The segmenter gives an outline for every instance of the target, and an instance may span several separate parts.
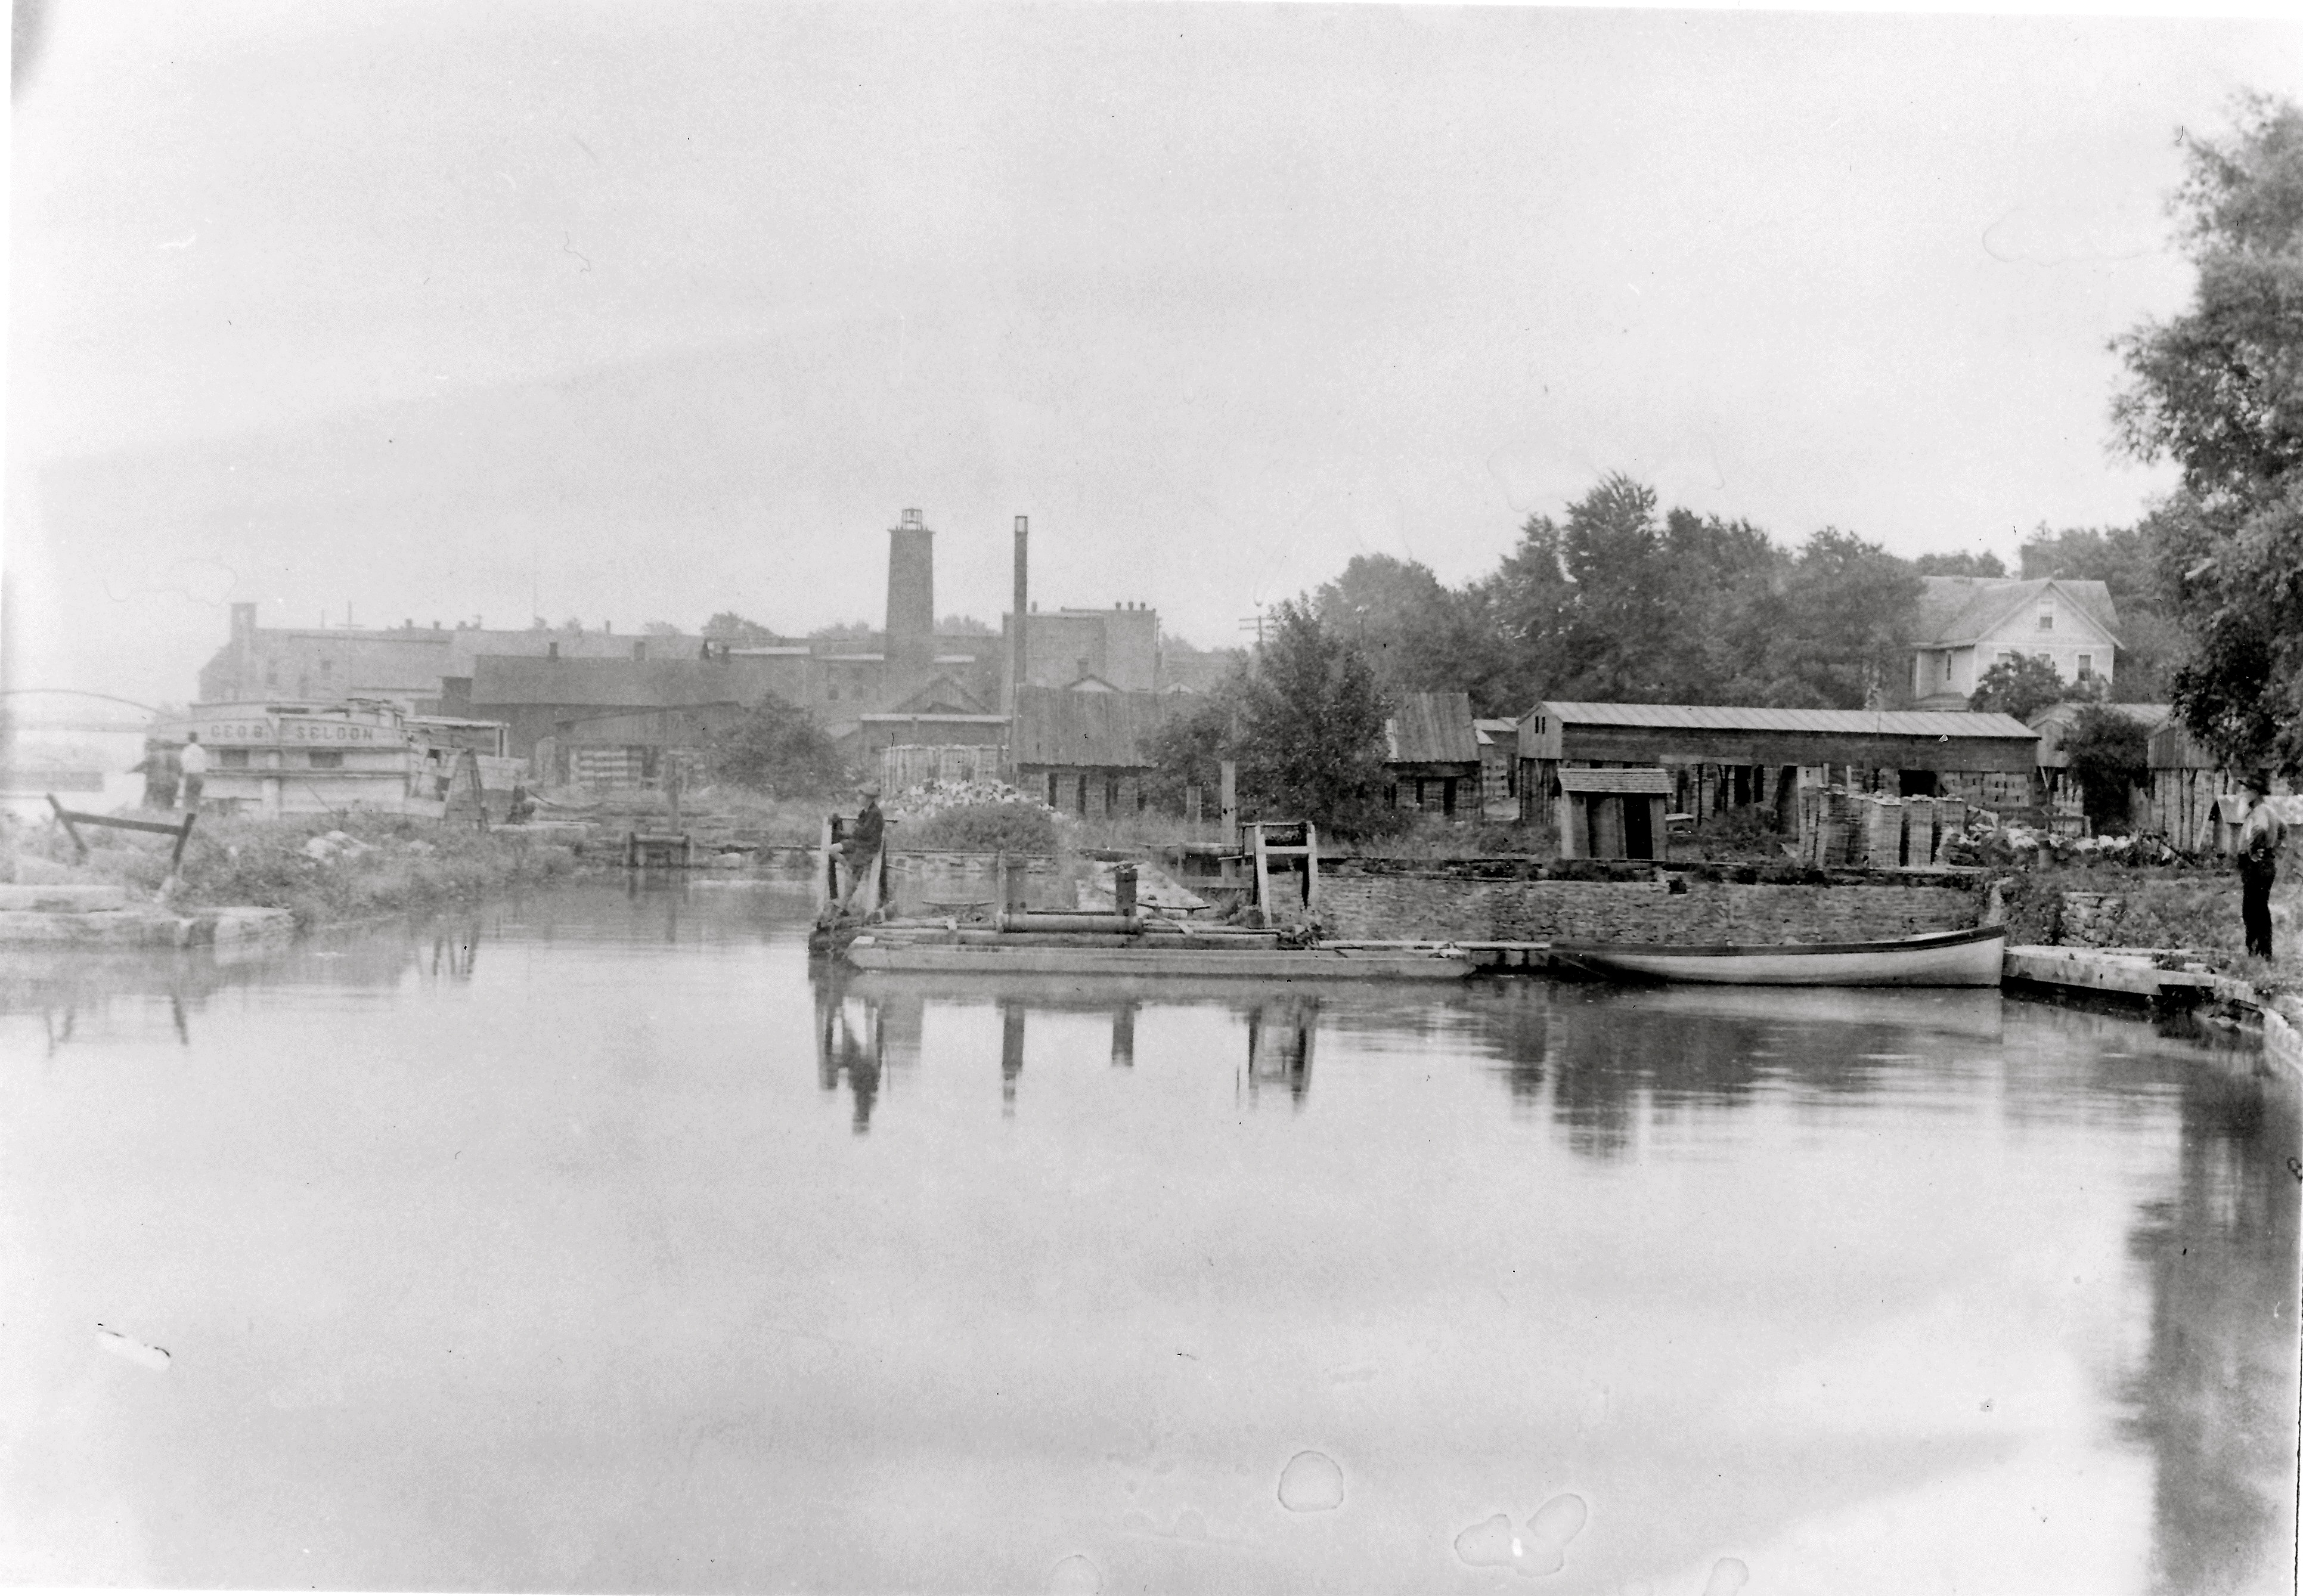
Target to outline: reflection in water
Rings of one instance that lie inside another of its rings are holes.
[[[475,973],[480,934],[478,921],[468,920],[451,927],[444,925],[435,928],[431,940],[428,965],[419,964],[419,972],[428,984],[468,984]]]
[[[1249,1008],[1246,1017],[1248,1066],[1247,1079],[1251,1099],[1264,1084],[1286,1087],[1295,1106],[1300,1109],[1308,1094],[1320,1006],[1316,998],[1286,998]]]
[[[2152,1299],[2147,1351],[2130,1390],[2132,1430],[2149,1444],[2155,1462],[2154,1589],[2169,1592],[2220,1592],[2256,1588],[2273,1570],[2268,1560],[2293,1541],[2298,1215],[2296,1180],[2284,1165],[2299,1143],[2297,1094],[2289,1083],[2220,1068],[2187,1074],[2181,1091],[2181,1150],[2172,1194],[2143,1204],[2129,1247],[2150,1274]]]
[[[1092,1556],[1109,1588],[1421,1588],[1434,1574],[1415,1550],[1572,1490],[1595,1504],[1563,1574],[1581,1590],[1701,1590],[1730,1550],[1787,1589],[2271,1590],[2291,1532],[2297,1092],[2147,1027],[1963,994],[1703,993],[1479,981],[1455,989],[856,976],[805,964],[806,894],[578,888],[518,906],[247,952],[0,963],[0,1007],[21,1045],[0,1051],[2,1264],[41,1296],[0,1325],[29,1415],[0,1460],[0,1572],[39,1490],[65,1506],[33,1525],[81,1583],[466,1588],[656,1588],[708,1546],[726,1586],[1040,1589],[1060,1558]],[[1273,1482],[1294,1451],[1331,1446],[1350,1483],[1380,1454],[1388,1477],[1292,1536]],[[114,1313],[183,1361],[158,1381],[89,1384],[86,1320]],[[946,1470],[922,1516],[912,1460],[964,1456],[986,1433],[1003,1441],[997,1468]],[[72,1562],[125,1512],[152,1553],[124,1570]],[[2052,1569],[2102,1542],[2102,1562],[2057,1581],[2006,1573],[2012,1552]],[[1204,1533],[1129,1535],[1112,1507]],[[358,1068],[313,1067],[353,1035]],[[1869,1558],[1870,1580],[1812,1564]]]
[[[880,1005],[871,1001],[849,1002],[845,966],[824,964],[815,970],[816,1051],[819,1085],[825,1093],[836,1093],[844,1077],[853,1097],[852,1135],[866,1136],[882,1083],[888,1027]],[[915,1008],[912,1015],[911,1047],[916,1054],[918,1014]]]

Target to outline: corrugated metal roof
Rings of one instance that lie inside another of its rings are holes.
[[[1386,722],[1387,762],[1399,764],[1476,763],[1480,757],[1468,694],[1464,692],[1406,693],[1397,697],[1396,714]]]
[[[1670,797],[1675,790],[1669,775],[1659,767],[1605,768],[1562,767],[1556,774],[1562,791],[1590,793],[1623,793]]]
[[[1164,720],[1169,702],[1157,694],[1136,692],[1076,692],[1058,688],[1026,687],[1018,692],[1013,735],[1012,762],[1019,765],[1097,767],[1147,767],[1152,764],[1148,741]]]
[[[1568,702],[1545,701],[1537,710],[1566,725],[1629,726],[1669,730],[1810,733],[1856,736],[2036,741],[2037,733],[2020,721],[2005,714],[1953,711],[1880,711]]]

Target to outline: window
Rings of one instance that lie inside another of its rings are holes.
[[[2043,631],[2054,629],[2054,617],[2052,610],[2042,610],[2037,616],[2037,629]]]
[[[340,750],[316,750],[309,751],[308,761],[312,769],[341,769],[343,764],[343,753]]]
[[[2077,656],[2077,680],[2087,681],[2092,680],[2094,672],[2091,654],[2083,653]]]
[[[249,763],[249,750],[244,747],[218,749],[216,753],[218,768],[246,768]]]

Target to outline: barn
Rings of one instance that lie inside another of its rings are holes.
[[[1956,711],[1861,711],[1547,701],[1532,705],[1519,723],[1520,790],[1528,813],[1561,797],[1561,773],[1577,767],[1654,767],[1663,771],[1670,784],[1670,810],[1700,826],[1728,811],[1757,805],[1773,807],[1786,832],[1793,826],[1799,787],[1833,786],[1889,796],[1952,797],[2005,814],[2030,809],[2038,733],[2011,716]]]

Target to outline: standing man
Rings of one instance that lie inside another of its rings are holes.
[[[860,790],[862,806],[854,822],[849,825],[841,848],[848,874],[848,886],[841,901],[843,909],[853,900],[867,870],[872,867],[882,847],[885,821],[878,804],[879,788],[868,783]]]
[[[157,737],[146,740],[143,758],[130,769],[131,773],[141,773],[144,777],[143,808],[158,811],[173,810],[175,803],[178,781],[178,772],[173,751]]]
[[[2248,953],[2267,960],[2273,957],[2269,896],[2275,877],[2278,851],[2284,840],[2284,823],[2268,801],[2268,778],[2259,770],[2242,778],[2240,787],[2251,801],[2240,827],[2234,849],[2242,887],[2242,916]]]
[[[208,763],[207,751],[200,744],[198,731],[187,733],[187,741],[179,759],[182,781],[182,803],[187,813],[198,813]]]

